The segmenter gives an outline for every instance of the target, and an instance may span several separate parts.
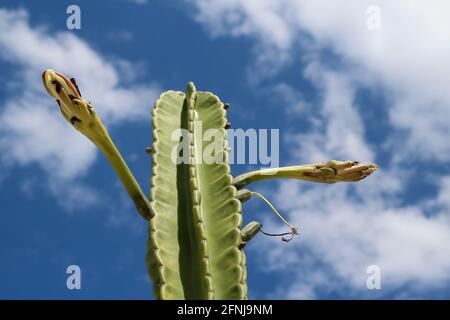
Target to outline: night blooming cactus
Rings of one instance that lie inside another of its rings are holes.
[[[291,178],[326,183],[358,181],[368,176],[378,168],[373,164],[363,164],[353,161],[331,161],[308,165],[264,169],[243,174],[233,178],[228,164],[227,133],[229,126],[226,115],[227,105],[222,103],[217,96],[208,92],[198,92],[192,82],[188,83],[186,92],[168,91],[161,94],[152,111],[153,145],[147,150],[153,158],[150,200],[145,196],[110,137],[90,102],[82,98],[75,81],[49,69],[42,74],[45,89],[55,98],[65,119],[96,145],[109,160],[139,212],[149,225],[149,234],[147,260],[148,272],[153,282],[153,292],[158,299],[247,299],[245,244],[260,232],[268,235],[283,236],[283,241],[289,241],[299,230],[287,222],[263,195],[245,188],[257,181],[278,178]],[[263,199],[291,230],[282,234],[271,234],[262,230],[262,225],[254,220],[242,229],[242,203],[256,195]]]

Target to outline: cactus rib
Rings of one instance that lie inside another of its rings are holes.
[[[155,210],[155,217],[150,222],[147,262],[150,276],[154,281],[154,292],[157,297],[163,299],[243,299],[246,293],[243,252],[239,250],[241,218],[241,204],[236,198],[236,189],[232,184],[232,179],[227,161],[226,142],[226,113],[220,100],[213,94],[206,92],[196,92],[194,86],[190,82],[186,93],[170,91],[162,94],[155,104],[153,111],[153,134],[154,138],[152,150],[153,166],[152,188],[151,192],[152,204]],[[204,130],[213,129],[220,133],[222,146],[216,155],[222,159],[221,163],[210,164],[199,161],[208,144],[197,134],[194,120],[203,124]],[[180,153],[188,152],[189,163],[176,163],[171,157],[173,148],[178,148],[183,139],[187,139],[188,148]],[[188,134],[174,138],[173,133],[177,128],[186,129]]]

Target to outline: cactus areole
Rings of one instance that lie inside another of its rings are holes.
[[[110,162],[138,211],[149,224],[149,233],[146,259],[155,297],[159,299],[248,299],[245,245],[259,233],[274,236],[290,235],[286,242],[299,233],[298,229],[287,222],[264,196],[243,187],[262,180],[277,178],[291,178],[326,183],[358,181],[368,176],[378,168],[373,164],[361,164],[355,161],[331,161],[314,164],[259,170],[232,177],[228,159],[226,129],[230,127],[227,117],[228,104],[222,103],[218,97],[209,92],[198,92],[192,82],[188,83],[186,92],[172,91],[163,92],[155,104],[152,112],[153,146],[145,150],[152,156],[152,173],[150,199],[145,196],[90,102],[83,99],[75,80],[49,69],[42,74],[45,89],[56,100],[65,119],[98,147]],[[271,234],[263,231],[263,226],[255,220],[242,228],[242,203],[250,199],[256,194],[265,201],[291,230],[285,234]],[[199,131],[211,133],[211,140],[205,139]]]

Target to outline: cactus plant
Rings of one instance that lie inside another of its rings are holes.
[[[253,195],[258,195],[272,207],[275,213],[279,214],[265,197],[244,187],[257,181],[276,178],[292,178],[325,183],[333,183],[343,181],[358,181],[376,170],[377,166],[373,164],[362,164],[352,161],[331,161],[310,165],[265,169],[247,173],[233,179],[228,162],[226,130],[229,126],[226,115],[227,106],[222,103],[217,96],[209,92],[197,92],[193,82],[188,83],[186,92],[168,91],[161,94],[152,111],[153,145],[148,151],[152,157],[152,171],[150,200],[144,195],[96,113],[90,103],[82,98],[75,81],[51,70],[43,72],[43,82],[48,93],[57,100],[64,118],[79,131],[85,135],[101,150],[111,163],[139,212],[149,224],[149,232],[147,260],[148,272],[153,284],[154,295],[159,299],[248,299],[246,259],[243,248],[262,229],[261,223],[253,221],[242,229],[242,202],[249,200]],[[202,132],[213,131],[215,148],[210,148],[210,143],[201,137],[197,123],[201,123]],[[296,235],[299,231],[280,216],[291,229],[287,234]],[[215,161],[202,161],[205,154]]]

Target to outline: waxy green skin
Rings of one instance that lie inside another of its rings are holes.
[[[240,247],[242,241],[240,231],[242,220],[241,203],[236,197],[237,190],[233,185],[227,158],[226,132],[225,128],[227,121],[225,107],[218,97],[208,92],[197,92],[193,84],[189,83],[186,93],[170,91],[163,93],[156,102],[152,113],[153,131],[153,144],[152,149],[153,171],[151,194],[151,203],[156,213],[150,224],[147,261],[150,276],[153,280],[155,296],[162,299],[247,299],[246,270],[245,256]],[[199,138],[195,131],[194,121],[201,121],[203,130],[213,129],[220,133],[222,138],[222,148],[218,150],[220,163],[209,164],[198,161],[208,143]],[[185,129],[189,132],[187,136],[190,153],[188,163],[176,164],[171,157],[171,152],[180,141],[171,135],[179,128]]]
[[[362,164],[352,161],[331,161],[308,165],[266,169],[246,173],[233,179],[228,162],[226,130],[229,126],[225,112],[229,106],[222,103],[217,96],[209,92],[197,92],[193,83],[188,83],[186,92],[172,91],[163,92],[155,103],[152,113],[153,139],[152,148],[146,151],[152,155],[152,173],[150,199],[145,196],[90,103],[83,99],[74,81],[52,70],[43,72],[43,82],[48,93],[57,100],[64,118],[98,147],[108,159],[139,212],[149,224],[149,235],[146,260],[150,277],[153,283],[153,291],[156,298],[161,299],[248,299],[246,260],[243,250],[247,243],[255,237],[263,226],[254,220],[242,229],[242,203],[251,199],[255,193],[243,188],[255,182],[276,178],[291,178],[324,183],[346,182],[362,180],[376,170],[377,166],[373,164]],[[218,134],[221,146],[214,151],[214,159],[221,160],[213,163],[197,162],[210,143],[199,137],[194,121],[201,121],[203,132],[212,129]],[[187,134],[184,138],[188,140],[187,162],[178,163],[172,159],[172,152],[179,144],[181,137],[174,137],[173,133],[185,128]]]
[[[283,177],[330,183],[360,180],[376,170],[376,166],[360,164],[353,161],[330,161],[313,165],[267,169],[246,173],[233,179],[231,175],[227,157],[226,132],[227,120],[224,105],[215,94],[207,92],[197,92],[193,84],[189,82],[186,93],[172,91],[164,92],[156,102],[152,113],[153,135],[152,157],[153,161],[151,197],[151,204],[155,211],[155,216],[150,222],[147,262],[150,277],[153,281],[153,292],[158,299],[247,299],[246,268],[246,258],[243,250],[245,246],[261,229],[262,225],[254,220],[242,229],[242,202],[249,200],[254,193],[242,187],[257,181]],[[205,164],[195,164],[198,156],[202,156],[210,141],[202,141],[195,132],[196,128],[193,121],[201,121],[203,130],[214,129],[221,133],[222,147],[219,151],[221,163]],[[171,157],[171,151],[179,144],[179,139],[174,139],[172,133],[180,128],[188,130],[190,157],[188,164],[176,164]]]

